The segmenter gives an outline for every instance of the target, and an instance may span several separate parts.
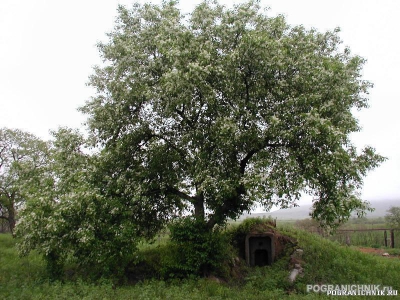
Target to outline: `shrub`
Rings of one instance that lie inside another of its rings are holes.
[[[220,228],[209,229],[204,220],[199,220],[192,217],[187,217],[176,221],[170,225],[170,241],[168,249],[162,259],[162,274],[166,277],[176,277],[180,278],[194,276],[207,276],[212,272],[223,273],[225,269],[225,262],[229,261],[232,257],[232,252],[226,234],[223,233]]]

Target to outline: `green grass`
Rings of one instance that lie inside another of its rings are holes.
[[[400,261],[383,257],[362,253],[350,247],[343,246],[336,242],[333,242],[305,232],[296,231],[295,234],[300,244],[304,250],[305,272],[305,276],[299,280],[299,284],[319,283],[332,284],[379,284],[393,287],[395,289],[400,290],[400,283],[398,279],[400,275]]]
[[[391,287],[395,290],[400,290],[400,260],[364,254],[353,249],[303,231],[296,230],[291,227],[280,228],[281,233],[295,237],[298,242],[298,246],[304,250],[303,259],[304,274],[296,280],[295,284],[288,283],[289,268],[288,270],[289,257],[283,258],[271,266],[251,269],[246,275],[245,280],[240,284],[220,282],[210,279],[194,279],[166,281],[147,279],[133,285],[124,285],[114,286],[111,281],[101,280],[94,283],[79,279],[70,280],[63,282],[52,282],[46,279],[45,270],[45,264],[37,254],[33,253],[28,257],[22,258],[18,257],[15,247],[15,241],[10,235],[0,234],[0,299],[173,299],[303,299],[317,299],[328,298],[316,293],[306,293],[306,284],[378,284]],[[163,248],[155,244],[150,247],[149,252],[156,253],[158,248]],[[147,252],[146,247],[142,247],[142,251]]]

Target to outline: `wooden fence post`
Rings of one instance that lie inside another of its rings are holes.
[[[387,239],[387,232],[385,229],[384,234],[384,242],[386,248],[388,246]]]
[[[351,245],[351,241],[350,236],[349,234],[346,234],[346,245],[349,246]]]
[[[394,231],[392,228],[390,234],[391,232],[391,247],[394,248],[395,247],[394,244]]]

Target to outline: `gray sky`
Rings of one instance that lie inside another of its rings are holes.
[[[117,0],[0,0],[0,127],[18,128],[32,133],[44,139],[49,138],[49,129],[56,129],[60,126],[80,127],[86,118],[75,110],[95,93],[85,85],[94,65],[101,63],[95,44],[106,39],[105,33],[113,28],[118,3],[130,6],[133,1]],[[356,113],[364,130],[352,136],[354,143],[360,148],[366,145],[374,146],[380,154],[387,156],[388,160],[367,176],[362,194],[364,199],[370,200],[395,198],[400,200],[400,137],[399,95],[400,44],[398,31],[400,27],[400,1],[394,0],[301,0],[261,0],[261,5],[271,7],[270,15],[283,14],[291,25],[303,24],[307,28],[314,27],[321,31],[332,30],[336,27],[343,29],[340,35],[345,45],[350,47],[353,53],[360,55],[368,60],[364,68],[364,78],[373,82],[375,86],[370,92],[370,108]],[[200,0],[182,1],[180,5],[185,12],[189,12]],[[237,1],[220,0],[220,3],[228,4],[241,2]]]

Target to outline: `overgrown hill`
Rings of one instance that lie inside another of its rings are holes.
[[[0,235],[0,299],[7,299],[180,299],[299,299],[303,298],[312,299],[320,299],[325,297],[317,293],[307,293],[306,288],[308,284],[338,284],[342,285],[357,284],[389,286],[396,290],[400,290],[400,260],[396,258],[387,258],[362,253],[350,247],[346,247],[306,232],[296,230],[291,227],[278,228],[279,232],[297,240],[297,248],[303,249],[302,266],[304,271],[293,284],[288,281],[290,260],[290,256],[285,256],[270,266],[250,269],[241,285],[234,285],[227,282],[211,278],[176,280],[165,281],[153,279],[145,280],[134,285],[123,284],[115,285],[111,280],[101,280],[94,283],[87,280],[72,277],[62,282],[52,282],[46,279],[46,272],[44,263],[37,255],[33,254],[24,258],[19,258],[15,248],[15,241],[8,235]]]

